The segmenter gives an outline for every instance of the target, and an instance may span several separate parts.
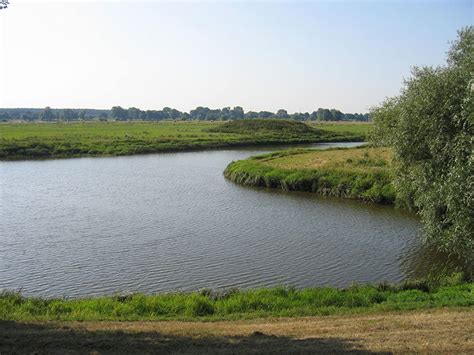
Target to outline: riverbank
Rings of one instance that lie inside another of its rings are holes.
[[[274,130],[270,129],[262,131],[221,132],[217,129],[226,123],[220,122],[79,122],[69,123],[60,122],[56,123],[0,123],[0,160],[12,160],[42,158],[57,158],[91,156],[112,156],[212,149],[231,147],[334,142],[365,141],[371,126],[370,124],[341,124],[303,125],[312,128],[303,134],[298,130]]]
[[[474,311],[472,307],[467,309],[451,308],[417,311],[395,312],[380,314],[295,318],[277,318],[241,321],[201,322],[107,322],[22,322],[0,321],[0,353],[56,353],[60,354],[89,353],[118,353],[122,354],[143,353],[217,353],[221,354],[252,353],[341,353],[345,352],[366,353],[472,353],[474,349]]]
[[[251,186],[261,186],[271,188],[277,188],[290,191],[300,191],[313,192],[325,195],[356,199],[372,202],[387,204],[395,203],[395,192],[391,183],[389,167],[392,156],[391,150],[383,148],[357,147],[359,148],[342,149],[338,148],[323,150],[302,149],[282,151],[256,156],[229,164],[224,172],[225,177],[236,183]]]
[[[386,284],[355,286],[344,289],[326,287],[322,288],[311,288],[299,290],[285,287],[269,289],[213,291],[207,290],[189,293],[176,293],[153,295],[134,294],[92,298],[74,299],[56,299],[24,297],[17,293],[5,292],[0,295],[0,320],[26,321],[37,320],[89,321],[118,320],[122,321],[167,320],[224,320],[251,319],[265,317],[292,317],[346,314],[360,314],[404,310],[427,309],[445,307],[472,307],[474,303],[474,282],[462,283],[459,274],[441,282],[406,282],[399,285]]]

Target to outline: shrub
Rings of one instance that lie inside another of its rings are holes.
[[[445,251],[463,256],[468,259],[474,260],[474,166],[474,93],[473,89],[474,27],[470,26],[459,31],[457,40],[452,46],[449,53],[446,66],[414,68],[411,78],[407,80],[400,96],[388,99],[379,107],[374,108],[371,113],[375,126],[372,138],[374,144],[392,147],[395,151],[394,168],[394,183],[398,203],[418,212],[424,225],[426,239]]]

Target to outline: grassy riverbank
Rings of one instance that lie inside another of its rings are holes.
[[[359,147],[361,148],[343,149],[313,150],[305,149],[281,151],[257,156],[229,164],[224,173],[227,178],[237,183],[252,186],[261,186],[289,190],[315,192],[320,194],[365,200],[366,201],[391,204],[395,202],[395,193],[391,181],[390,173],[388,168],[392,157],[391,151],[387,149],[377,148]]]
[[[269,124],[267,129],[258,131],[250,130],[243,130],[231,132],[219,131],[219,127],[227,124],[220,122],[86,122],[64,123],[0,123],[0,160],[36,158],[142,154],[171,151],[180,151],[256,145],[295,144],[321,142],[348,141],[364,141],[372,125],[366,124],[332,124],[310,126],[299,122],[299,126],[293,127],[295,122],[291,121],[278,120],[277,125],[285,124],[289,127],[287,130],[272,126],[272,120],[266,120]],[[301,125],[309,128],[301,135]],[[244,125],[252,120],[245,120]]]
[[[260,289],[243,291],[236,290],[224,291],[205,291],[190,293],[178,293],[155,295],[134,294],[125,296],[116,296],[81,299],[48,299],[23,297],[15,293],[4,293],[0,295],[0,319],[20,321],[37,320],[91,321],[102,320],[212,320],[224,320],[247,319],[262,317],[285,317],[367,313],[391,311],[425,309],[444,307],[472,307],[474,303],[474,283],[462,283],[459,276],[454,276],[441,282],[411,282],[394,286],[389,284],[354,286],[346,289],[326,288],[297,289],[287,288]]]

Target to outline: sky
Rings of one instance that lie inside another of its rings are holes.
[[[188,111],[200,105],[215,108],[241,106],[247,111],[286,109],[290,112],[312,112],[319,107],[339,109],[344,112],[365,112],[388,97],[398,94],[405,78],[409,77],[412,65],[443,65],[451,41],[455,40],[457,29],[474,23],[474,0],[424,1],[409,0],[353,1],[148,1],[44,1],[10,0],[9,8],[0,10],[0,107],[109,108],[116,105],[146,109],[160,109],[166,106]]]

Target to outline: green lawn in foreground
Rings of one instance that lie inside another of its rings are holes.
[[[106,155],[125,155],[172,151],[214,148],[249,145],[280,144],[340,141],[363,141],[371,126],[355,124],[335,125],[324,125],[313,133],[300,136],[286,132],[270,132],[247,134],[215,132],[209,131],[224,123],[196,122],[77,122],[73,123],[0,123],[0,159],[19,159],[41,157],[64,157]]]
[[[443,307],[472,307],[474,303],[474,283],[462,283],[460,275],[455,275],[440,283],[418,282],[405,283],[397,286],[385,284],[374,286],[355,286],[345,289],[327,288],[315,288],[298,290],[290,288],[257,289],[245,291],[233,290],[216,292],[205,290],[200,292],[151,295],[136,294],[125,296],[118,296],[82,299],[57,299],[23,298],[19,294],[9,293],[0,294],[0,319],[7,320],[188,320],[206,319],[219,320],[276,316],[304,316],[323,315],[421,309]]]

